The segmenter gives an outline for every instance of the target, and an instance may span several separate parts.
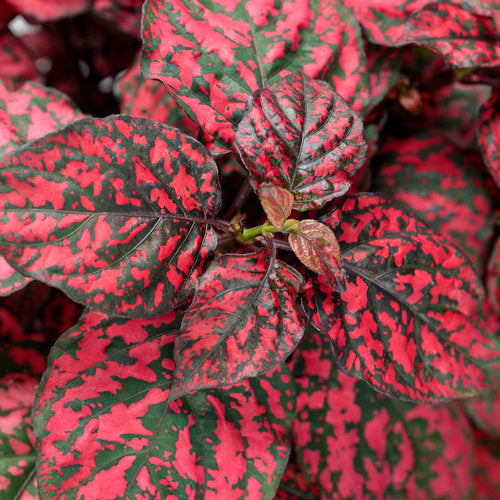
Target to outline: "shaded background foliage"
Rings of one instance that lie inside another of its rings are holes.
[[[401,345],[386,344],[379,350],[383,330],[392,328],[389,320],[347,347],[339,345],[340,333],[374,321],[353,313],[347,321],[311,307],[312,295],[323,293],[314,274],[306,274],[306,312],[309,307],[313,323],[333,340],[333,350],[310,324],[290,360],[259,378],[240,380],[233,366],[223,366],[232,391],[213,389],[185,396],[191,386],[189,348],[196,352],[196,321],[205,321],[217,331],[217,317],[209,321],[203,313],[206,302],[216,300],[203,288],[188,311],[180,341],[173,340],[181,325],[174,313],[141,327],[141,319],[123,319],[119,328],[102,313],[86,311],[58,290],[34,281],[0,257],[0,497],[36,499],[35,462],[38,449],[40,498],[99,496],[111,479],[119,478],[108,495],[153,498],[168,491],[180,498],[206,496],[297,499],[382,497],[389,498],[496,498],[500,497],[499,392],[464,402],[433,406],[397,401],[380,395],[364,382],[341,372],[333,360],[351,374],[369,379],[379,389],[398,386],[385,369],[388,358],[405,367],[414,361],[400,358]],[[500,243],[498,238],[500,167],[498,156],[499,120],[499,10],[494,1],[410,1],[370,2],[319,0],[278,2],[280,9],[253,8],[252,31],[246,13],[251,2],[192,2],[148,0],[142,37],[147,44],[141,61],[142,0],[3,0],[0,11],[0,154],[17,155],[18,148],[85,116],[102,117],[122,113],[174,126],[201,140],[210,149],[221,176],[222,214],[236,215],[231,202],[247,174],[235,159],[232,142],[251,93],[294,72],[327,82],[363,119],[368,146],[367,160],[354,177],[348,194],[379,190],[404,206],[457,247],[461,265],[487,288],[469,312],[472,330],[498,332],[500,307]],[[251,294],[260,318],[262,339],[269,310],[258,309],[260,301],[269,296],[293,315],[284,335],[266,348],[284,358],[297,346],[305,328],[300,312],[292,304],[302,279],[284,262],[279,263],[288,288],[270,280],[265,290],[248,287],[237,294]],[[373,280],[347,271],[347,292],[317,302],[356,304],[356,295],[349,286],[373,288]],[[244,206],[247,227],[265,222],[256,194],[250,193]],[[175,412],[165,413],[174,371],[173,359],[187,353],[184,366],[177,367]],[[51,349],[50,368],[39,389],[36,444],[30,416],[31,407]],[[424,389],[401,370],[401,379],[423,399],[435,399],[436,383]],[[322,220],[334,230],[349,261],[363,260],[342,238],[336,218]],[[246,359],[237,365],[254,374],[269,370],[265,352],[250,365]],[[296,160],[301,137],[282,143],[275,153]],[[314,219],[363,196],[332,202],[309,213]],[[247,249],[236,247],[228,260],[244,274]],[[221,356],[248,333],[242,326],[212,356]],[[201,387],[212,387],[213,365],[197,367]],[[229,58],[217,16],[224,17],[235,57]],[[220,256],[208,273],[217,282],[228,265]],[[127,433],[112,433],[110,416],[126,419]],[[259,274],[266,275],[266,255],[253,255]],[[381,358],[363,356],[363,345],[375,345]],[[107,403],[108,428],[95,408]],[[468,382],[454,380],[454,390],[466,392]],[[451,362],[457,357],[455,347],[444,341]],[[136,387],[127,387],[125,373],[134,373]],[[427,353],[420,351],[414,358],[433,356],[434,342]],[[73,448],[62,448],[58,442],[69,437]],[[209,105],[198,100],[202,92],[211,97]],[[175,450],[177,459],[169,459],[162,450]],[[247,342],[257,353],[260,338]],[[354,224],[347,212],[340,224]],[[215,50],[216,68],[207,53]],[[382,369],[370,372],[369,360]],[[214,250],[214,242],[206,240],[206,249]],[[253,176],[255,190],[263,179]],[[137,480],[124,481],[126,471]],[[224,421],[226,436],[216,424]],[[83,453],[82,467],[74,460]],[[365,245],[375,245],[366,234]],[[408,307],[402,293],[401,308]],[[65,418],[67,427],[56,427]]]

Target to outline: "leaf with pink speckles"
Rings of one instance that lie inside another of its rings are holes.
[[[322,498],[467,498],[472,486],[472,455],[471,430],[465,417],[452,406],[415,405],[383,397],[363,382],[347,376],[336,368],[329,344],[317,332],[308,332],[294,354],[291,366],[297,393],[297,415],[293,428],[297,458],[309,484],[321,486]]]
[[[312,487],[306,483],[304,474],[299,465],[294,461],[290,461],[287,465],[282,477],[278,491],[276,493],[274,500],[320,500],[320,491],[318,487]]]
[[[231,150],[235,134],[249,96],[258,89],[266,86],[293,72],[302,71],[311,78],[321,78],[334,86],[335,90],[359,112],[368,99],[368,75],[360,27],[348,9],[341,3],[328,0],[217,0],[209,3],[198,0],[148,0],[144,5],[142,71],[145,76],[161,80],[184,109],[212,136],[214,143],[207,146],[216,153]]]
[[[34,493],[32,486],[26,492],[26,487],[33,477],[35,466],[35,446],[31,422],[31,408],[39,380],[25,374],[15,373],[0,378],[0,498],[5,499],[24,498],[28,498],[29,491]]]
[[[91,5],[91,1],[87,0],[6,0],[8,4],[15,8],[19,13],[28,19],[37,22],[42,22],[53,21],[64,18],[78,15],[90,10]]]
[[[14,88],[28,80],[35,80],[38,76],[38,72],[36,68],[35,63],[26,48],[9,30],[5,30],[0,35],[0,79],[10,88]]]
[[[353,8],[355,16],[362,26],[371,41],[382,45],[397,46],[409,44],[416,44],[429,46],[441,53],[449,64],[456,67],[495,66],[500,63],[500,44],[496,30],[496,21],[499,12],[497,3],[478,2],[473,0],[459,0],[452,2],[437,2],[433,0],[399,0],[382,2],[375,0],[360,1],[354,0],[347,0],[346,4]]]
[[[84,117],[84,116],[66,96],[54,89],[48,88],[33,82],[28,82],[15,90],[11,90],[0,80],[0,155],[13,151],[27,142],[54,131],[59,130],[68,124]],[[7,295],[25,286],[31,279],[18,272],[7,263],[4,258],[0,256],[0,295]]]
[[[120,112],[126,114],[136,117],[145,118],[172,126],[178,128],[185,133],[194,137],[198,134],[199,128],[195,122],[189,118],[168,93],[162,83],[154,80],[145,79],[140,73],[139,58],[137,57],[130,68],[122,75],[119,77],[115,86],[115,93],[120,103]]]
[[[484,272],[494,229],[493,201],[488,189],[486,177],[482,172],[481,160],[477,152],[465,152],[433,131],[420,133],[405,139],[388,139],[380,148],[373,162],[379,166],[374,181],[374,190],[380,190],[408,206],[431,227],[465,252],[480,275]]]
[[[275,184],[291,192],[294,197],[294,208],[302,211],[323,206],[327,202],[346,193],[351,184],[350,178],[363,165],[367,147],[363,137],[363,123],[355,111],[325,82],[312,79],[299,72],[284,78],[270,87],[257,91],[249,102],[244,116],[238,127],[235,144],[246,167],[249,171],[252,184],[255,190],[265,183]]]
[[[297,222],[288,238],[291,247],[298,259],[308,268],[316,272],[327,282],[329,286],[340,292],[345,291],[345,275],[342,269],[339,244],[331,228],[313,219],[306,219]]]
[[[493,377],[498,377],[499,359],[498,343],[486,326],[480,313],[485,290],[467,258],[444,238],[420,221],[403,206],[381,195],[365,193],[347,198],[340,209],[341,223],[336,233],[340,246],[346,278],[346,292],[340,295],[312,276],[307,287],[305,305],[314,324],[331,340],[339,367],[348,375],[364,379],[379,391],[402,399],[422,401],[443,401],[477,395],[487,390]],[[329,216],[338,221],[338,213]]]
[[[484,396],[468,400],[464,402],[464,409],[477,428],[494,439],[499,440],[500,438],[500,422],[498,417],[500,413],[500,390],[493,390],[492,392]]]
[[[482,108],[478,130],[478,139],[484,161],[495,182],[500,186],[500,155],[499,151],[500,139],[500,89],[494,89],[491,97]]]
[[[79,324],[62,336],[53,348],[47,371],[36,398],[33,417],[38,453],[38,478],[41,495],[45,498],[204,498],[273,498],[290,452],[290,431],[295,409],[293,381],[285,364],[265,375],[248,379],[224,390],[210,389],[168,403],[174,368],[173,356],[174,342],[179,330],[182,313],[172,312],[165,316],[147,320],[111,318],[101,313],[87,311]]]
[[[302,278],[293,268],[275,259],[270,251],[265,248],[253,254],[227,254],[216,259],[202,277],[194,299],[184,317],[181,330],[175,341],[175,365],[174,380],[170,398],[174,399],[193,391],[208,387],[222,387],[269,371],[282,362],[292,352],[302,335],[304,326],[297,302]]]
[[[188,298],[203,267],[216,245],[213,217],[221,204],[216,164],[198,142],[175,129],[147,120],[118,115],[104,119],[87,119],[76,122],[63,130],[30,143],[1,158],[0,181],[0,247],[9,264],[24,274],[59,288],[75,300],[99,309],[133,317],[152,317],[173,309]]]
[[[270,223],[279,228],[282,227],[286,219],[290,216],[293,206],[293,196],[289,191],[272,184],[264,184],[259,190],[259,199]]]

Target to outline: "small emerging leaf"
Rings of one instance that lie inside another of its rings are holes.
[[[334,289],[340,291],[345,291],[345,276],[342,268],[339,244],[332,230],[327,226],[321,223],[311,219],[298,221],[297,227],[289,236],[289,242],[292,249],[296,255],[305,266],[319,274]]]
[[[175,379],[171,392],[171,400],[193,391],[208,387],[222,387],[267,372],[279,364],[291,353],[302,336],[304,327],[302,316],[297,305],[298,293],[302,284],[302,278],[294,269],[279,261],[274,261],[267,249],[251,254],[227,254],[217,259],[200,279],[200,284],[190,307],[183,318],[182,328],[175,342]]]
[[[367,147],[363,137],[363,123],[357,114],[326,82],[312,79],[299,72],[288,76],[268,87],[257,91],[249,102],[243,118],[238,127],[235,144],[250,175],[253,188],[257,191],[263,184],[272,183],[290,191],[294,197],[294,208],[302,211],[323,206],[327,202],[342,195],[350,188],[352,175],[363,165]]]
[[[293,206],[293,195],[287,190],[272,184],[264,184],[259,191],[259,198],[269,221],[276,227],[280,228],[291,213]]]

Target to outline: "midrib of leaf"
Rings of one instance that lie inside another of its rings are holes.
[[[28,485],[35,476],[36,472],[36,465],[33,465],[28,475],[23,482],[17,492],[13,498],[13,500],[19,500],[21,496],[27,487]],[[24,456],[18,456],[17,457],[21,458]],[[33,455],[34,460],[35,459],[35,455]]]

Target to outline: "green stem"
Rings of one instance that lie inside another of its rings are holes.
[[[277,232],[282,229],[275,226],[268,222],[261,225],[250,228],[243,231],[240,237],[241,240],[245,241],[249,241],[255,238],[260,235],[263,235]]]

